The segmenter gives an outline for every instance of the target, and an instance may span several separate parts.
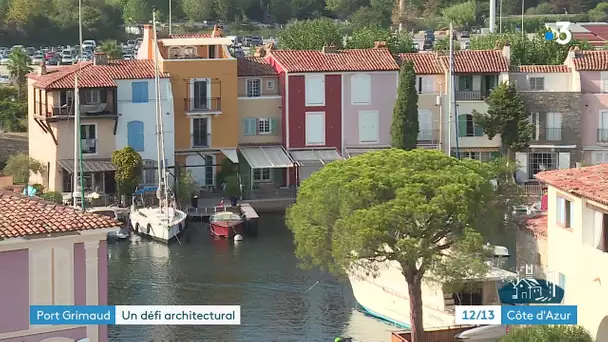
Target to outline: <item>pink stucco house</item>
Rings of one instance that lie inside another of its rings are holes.
[[[109,230],[117,228],[121,222],[96,214],[86,213],[36,198],[30,198],[17,193],[0,189],[0,342],[72,342],[79,341],[102,342],[107,341],[107,326],[29,325],[29,305],[107,305],[107,250],[106,237]]]
[[[583,51],[576,49],[570,51],[564,64],[568,65],[572,70],[573,83],[580,83],[580,89],[582,94],[581,105],[582,113],[581,118],[582,134],[583,158],[586,164],[597,164],[608,163],[608,51]]]

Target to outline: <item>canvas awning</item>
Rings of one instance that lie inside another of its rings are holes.
[[[295,150],[289,150],[290,154],[295,161],[300,165],[304,165],[319,164],[323,165],[336,160],[340,160],[344,159],[336,149],[332,148],[333,149],[317,149]]]
[[[369,152],[374,152],[387,149],[391,148],[387,146],[385,146],[387,147],[382,146],[384,147],[369,147],[365,148],[361,147],[346,147],[345,150],[347,159],[348,158],[349,158]]]
[[[237,151],[236,149],[220,149],[221,152],[229,159],[233,162],[233,163],[238,164],[238,160]]]
[[[116,166],[112,163],[110,159],[99,159],[95,160],[82,160],[82,172],[111,172],[116,171]],[[58,160],[58,165],[69,173],[73,173],[74,165],[74,160],[68,159]]]
[[[286,168],[293,167],[294,162],[282,146],[248,146],[238,148],[252,169],[275,168]]]

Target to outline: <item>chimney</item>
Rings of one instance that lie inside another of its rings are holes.
[[[93,64],[96,65],[108,65],[108,57],[106,53],[100,52],[95,52],[93,59]]]
[[[149,41],[153,39],[153,28],[151,24],[144,24],[143,27],[143,36],[142,41]]]
[[[322,49],[322,51],[324,54],[328,54],[337,53],[337,48],[335,45],[331,44],[332,45],[324,45]]]
[[[510,45],[511,44],[507,43],[502,47],[502,52],[503,56],[507,59],[509,66],[511,61],[511,56]]]
[[[46,66],[44,61],[42,61],[38,70],[38,76],[43,76],[47,74],[47,71]]]
[[[374,44],[374,48],[377,49],[383,49],[387,48],[387,44],[386,41],[375,41]]]
[[[215,24],[212,33],[212,37],[214,38],[218,38],[223,37],[223,29],[221,25],[219,24]]]

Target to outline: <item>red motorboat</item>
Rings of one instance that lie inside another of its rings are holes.
[[[220,212],[217,212],[212,215],[209,220],[211,234],[217,236],[221,237],[232,238],[237,235],[241,235],[242,238],[244,221],[241,215],[228,211],[224,211]]]

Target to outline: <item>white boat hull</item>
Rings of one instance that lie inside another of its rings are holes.
[[[171,208],[161,209],[157,207],[153,208],[142,208],[132,209],[130,213],[130,221],[133,231],[137,234],[149,237],[159,241],[167,243],[181,234],[186,227],[185,223],[187,215],[183,211]]]

